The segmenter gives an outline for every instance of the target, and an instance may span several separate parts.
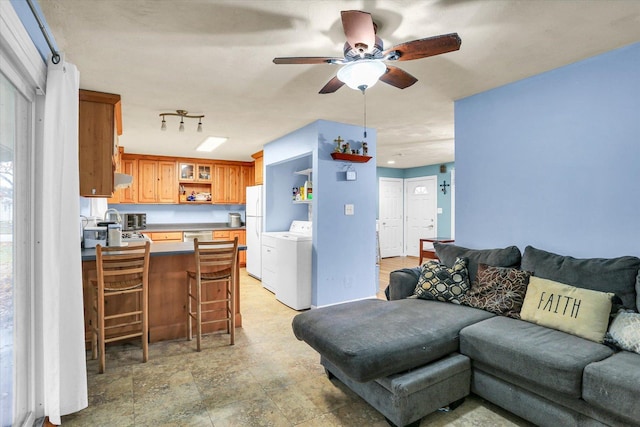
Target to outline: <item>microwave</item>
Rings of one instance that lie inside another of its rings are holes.
[[[146,229],[146,213],[121,213],[122,221],[123,231],[139,230]]]

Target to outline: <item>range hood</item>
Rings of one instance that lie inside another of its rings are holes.
[[[114,173],[114,185],[115,189],[123,188],[127,188],[131,186],[133,178],[132,175],[125,174],[119,173],[115,172],[117,173]]]

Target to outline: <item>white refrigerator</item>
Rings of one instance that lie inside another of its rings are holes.
[[[248,274],[257,279],[261,279],[262,262],[261,259],[261,245],[263,205],[262,199],[263,195],[263,185],[251,186],[246,188],[246,212],[245,216],[246,230],[246,243],[247,247],[246,254],[246,270]]]

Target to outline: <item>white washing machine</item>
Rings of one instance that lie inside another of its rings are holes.
[[[311,307],[312,257],[312,223],[308,221],[292,221],[289,231],[273,232],[266,232],[262,234],[262,286],[274,293],[277,299],[288,306],[296,310],[303,310]]]

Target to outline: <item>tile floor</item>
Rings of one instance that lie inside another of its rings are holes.
[[[89,407],[77,413],[62,417],[63,425],[68,426],[292,426],[314,427],[337,426],[388,426],[383,416],[336,380],[328,381],[319,362],[319,355],[304,343],[296,340],[291,331],[291,321],[296,312],[283,305],[242,269],[241,292],[243,327],[237,330],[235,346],[229,346],[227,334],[212,334],[203,338],[203,352],[195,352],[195,341],[181,340],[151,344],[148,364],[141,363],[141,350],[137,344],[116,345],[108,348],[106,374],[97,375],[97,362],[89,359],[87,363],[89,398]],[[472,395],[455,411],[434,413],[422,419],[421,426],[529,426],[526,422]]]

